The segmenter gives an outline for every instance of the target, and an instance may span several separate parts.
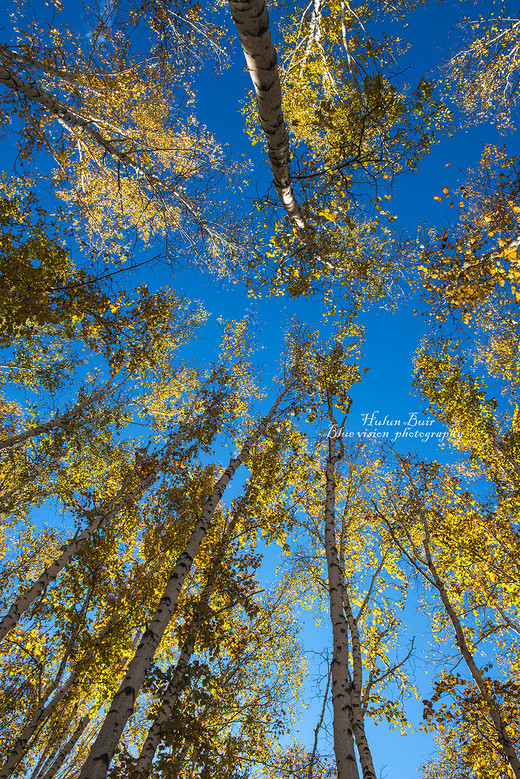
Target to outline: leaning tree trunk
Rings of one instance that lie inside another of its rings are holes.
[[[147,180],[152,179],[152,183],[158,183],[148,171],[129,155],[116,147],[109,139],[104,137],[93,125],[93,121],[82,116],[80,111],[66,103],[59,98],[41,88],[35,83],[25,81],[15,72],[0,64],[0,82],[9,89],[20,94],[25,99],[38,104],[42,107],[62,125],[69,132],[80,131],[99,146],[109,155],[119,163],[126,165]],[[1,52],[5,55],[10,52],[3,46]]]
[[[219,568],[235,527],[238,521],[238,514],[236,512],[219,545],[218,551],[209,576],[189,628],[188,636],[183,645],[171,679],[165,692],[161,705],[154,721],[150,728],[147,736],[136,763],[130,779],[144,779],[148,776],[158,746],[162,739],[165,725],[171,717],[179,697],[187,682],[187,671],[190,660],[195,648],[197,637],[204,620],[204,613],[214,590]]]
[[[22,760],[26,757],[35,736],[55,712],[58,707],[77,683],[81,664],[81,660],[76,664],[60,688],[59,685],[70,653],[66,653],[54,680],[47,688],[41,698],[39,704],[32,713],[31,718],[14,743],[4,764],[0,769],[0,779],[9,779],[14,773]],[[96,640],[97,644],[108,635],[112,628],[112,622],[109,620],[102,630],[97,635]],[[127,662],[123,660],[121,664],[114,670],[114,674],[124,670]],[[47,771],[49,760],[45,759],[45,766]],[[136,638],[132,644],[132,648],[136,648]],[[54,692],[53,698],[49,699]]]
[[[349,654],[348,641],[348,627],[343,610],[343,581],[336,542],[335,499],[336,486],[335,479],[335,465],[338,459],[335,452],[336,443],[334,438],[328,438],[329,449],[326,466],[325,534],[325,547],[328,577],[329,605],[333,634],[332,687],[334,749],[338,774],[338,779],[359,779],[354,746],[352,701],[348,673]]]
[[[424,532],[424,560],[416,560],[398,544],[400,548],[412,564],[430,584],[434,586],[438,592],[442,603],[455,632],[455,642],[464,660],[483,701],[486,705],[495,730],[498,741],[515,778],[520,779],[520,759],[510,737],[498,703],[483,678],[465,638],[463,628],[451,601],[443,580],[439,574],[431,553],[430,540],[430,527],[420,496],[404,459],[398,455],[398,460],[408,480],[417,501],[419,518]],[[416,547],[413,551],[417,554]]]
[[[272,43],[269,25],[269,19],[264,0],[227,0],[236,26],[248,69],[255,89],[260,122],[268,143],[270,165],[277,193],[287,213],[294,222],[299,231],[303,231],[305,227],[302,211],[293,194],[289,166],[290,152],[289,141],[281,105],[281,91],[276,52]]]
[[[80,720],[74,732],[70,738],[57,754],[46,772],[35,778],[37,779],[54,779],[60,769],[65,761],[77,744],[91,720],[91,714],[87,712]]]
[[[187,682],[187,671],[190,660],[195,648],[196,637],[202,620],[200,611],[195,617],[190,628],[190,635],[183,645],[171,680],[163,696],[162,702],[156,717],[148,732],[146,739],[137,760],[135,768],[131,775],[131,779],[145,779],[149,774],[156,751],[162,739],[165,725],[168,721]]]
[[[237,457],[232,459],[223,474],[217,481],[191,534],[185,549],[176,562],[167,585],[152,619],[130,664],[126,675],[116,695],[83,767],[79,779],[105,779],[110,764],[126,724],[133,713],[134,705],[145,677],[172,616],[182,587],[190,571],[194,559],[210,526],[212,518],[226,488],[238,468],[247,458],[252,448],[261,438],[288,390],[284,389],[269,412],[262,420],[254,432],[248,436]]]
[[[198,214],[194,205],[180,189],[170,186],[155,175],[151,167],[141,164],[137,158],[117,147],[111,139],[100,132],[96,125],[96,118],[82,115],[81,110],[65,102],[55,95],[43,89],[33,82],[22,79],[18,73],[0,64],[0,83],[12,91],[19,94],[23,101],[27,100],[40,106],[62,126],[70,134],[87,139],[103,150],[103,152],[116,162],[119,170],[121,166],[130,169],[154,191],[171,193],[191,216],[197,218]],[[3,45],[0,52],[4,57],[20,64],[20,57]],[[97,122],[102,124],[102,115]],[[31,65],[28,57],[26,63]]]
[[[55,711],[57,707],[71,688],[77,675],[73,671],[61,688],[57,690],[52,698],[47,705],[41,704],[33,713],[31,719],[17,739],[10,751],[6,761],[0,770],[0,779],[9,779],[13,774],[22,760],[26,755],[29,742],[35,733],[49,718]],[[47,692],[46,700],[53,690]],[[57,685],[52,684],[54,691]]]
[[[77,416],[87,408],[108,395],[112,394],[120,388],[124,382],[111,386],[113,382],[113,377],[99,389],[84,399],[62,414],[57,414],[51,419],[46,422],[40,424],[5,439],[0,440],[0,451],[17,445],[56,428],[67,429],[76,421]],[[85,422],[91,421],[91,417],[86,417]]]
[[[507,732],[507,728],[498,704],[486,684],[470,650],[466,642],[461,624],[450,600],[443,581],[439,575],[430,553],[427,537],[424,542],[427,565],[446,612],[452,624],[456,638],[456,643],[483,701],[487,706],[496,734],[499,743],[506,759],[516,779],[520,779],[520,760],[510,737]]]
[[[102,527],[107,524],[144,492],[149,487],[153,485],[159,476],[176,446],[193,424],[188,425],[183,425],[171,440],[162,457],[155,462],[150,458],[151,467],[147,475],[142,475],[143,462],[137,463],[126,478],[122,486],[103,511],[98,514],[94,518],[84,530],[73,538],[63,549],[62,554],[47,567],[36,582],[22,595],[13,603],[9,611],[0,622],[0,642],[17,623],[22,616],[44,592],[49,584],[53,582],[59,574],[80,551],[94,534]],[[127,493],[128,486],[137,477],[138,483]]]

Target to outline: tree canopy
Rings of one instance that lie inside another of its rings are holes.
[[[520,779],[520,235],[519,158],[514,151],[518,105],[520,20],[507,3],[445,6],[399,0],[285,2],[238,0],[203,6],[190,0],[115,0],[78,6],[13,0],[5,11],[0,44],[0,122],[5,148],[0,186],[0,779],[377,779],[395,750],[388,774],[438,779]]]

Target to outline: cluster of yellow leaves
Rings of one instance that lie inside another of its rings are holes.
[[[447,96],[455,100],[471,121],[478,122],[492,120],[502,130],[511,130],[514,126],[514,109],[518,100],[517,87],[520,70],[520,19],[497,13],[493,11],[487,19],[482,16],[472,21],[466,20],[462,25],[466,33],[466,40],[461,49],[446,65]]]
[[[491,296],[500,301],[502,306],[512,308],[520,301],[520,258],[517,252],[520,245],[520,192],[518,184],[518,157],[508,158],[503,148],[487,147],[482,156],[479,171],[468,178],[458,191],[458,224],[452,229],[436,233],[423,251],[418,269],[421,274],[421,288],[424,296],[437,313],[439,319],[444,320],[451,311],[458,310],[463,322],[467,323],[484,309]],[[452,194],[446,187],[442,194],[449,199]],[[457,206],[454,199],[449,206]]]

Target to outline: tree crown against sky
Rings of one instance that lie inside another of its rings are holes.
[[[518,160],[514,153],[518,77],[518,20],[507,3],[492,6],[326,2],[265,4],[256,0],[204,7],[191,2],[120,0],[73,9],[59,3],[35,5],[19,0],[6,13],[0,47],[0,88],[5,154],[0,196],[1,504],[1,777],[194,778],[373,779],[381,773],[455,779],[520,778],[518,512],[520,475],[518,375],[519,315]],[[413,378],[417,400],[405,399]]]

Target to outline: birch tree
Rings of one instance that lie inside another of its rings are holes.
[[[169,581],[148,629],[144,634],[124,680],[112,703],[111,708],[98,735],[80,775],[82,779],[105,776],[112,757],[125,725],[133,710],[133,706],[147,671],[175,608],[180,591],[211,522],[215,511],[228,484],[237,469],[247,458],[251,449],[261,437],[270,421],[275,414],[287,391],[285,389],[278,397],[267,415],[245,440],[237,456],[231,459],[228,466],[215,484],[207,499],[203,512],[195,524],[189,540],[184,551],[179,557],[171,573]]]
[[[109,246],[116,246],[127,230],[135,231],[143,241],[172,234],[175,241],[189,244],[196,259],[220,272],[236,248],[225,224],[231,223],[214,203],[213,214],[204,215],[209,190],[215,183],[215,177],[229,173],[221,149],[208,132],[199,127],[193,114],[178,115],[174,107],[180,102],[191,99],[190,74],[194,66],[188,51],[214,38],[207,51],[218,51],[218,29],[188,4],[173,14],[166,4],[121,3],[101,11],[85,6],[85,22],[90,31],[80,41],[57,11],[49,25],[45,25],[46,9],[40,8],[41,23],[15,18],[12,28],[5,33],[9,40],[1,47],[0,83],[4,86],[4,104],[23,121],[22,156],[28,158],[36,151],[48,150],[56,162],[56,183],[61,196],[74,203],[90,230]],[[139,42],[134,29],[139,26],[143,34]],[[198,29],[202,35],[192,35]]]
[[[371,22],[387,13],[401,15],[403,7],[373,4],[358,9],[346,4],[312,3],[304,9],[292,8],[281,24],[279,81],[283,83],[283,112],[293,154],[292,187],[298,187],[300,200],[305,203],[305,228],[281,217],[272,227],[271,202],[266,198],[262,204],[266,219],[266,248],[249,261],[247,283],[260,295],[266,286],[277,294],[287,292],[293,297],[316,294],[328,300],[334,295],[337,314],[344,298],[346,310],[355,301],[360,306],[381,295],[389,282],[399,275],[399,259],[407,250],[390,228],[397,215],[385,207],[392,194],[386,186],[405,169],[414,169],[448,119],[446,110],[434,97],[431,83],[421,80],[412,95],[396,88],[391,81],[394,64],[402,52],[399,41],[376,41],[367,30]],[[262,50],[254,28],[248,29],[247,19],[234,15],[250,70],[276,67],[267,43]],[[281,112],[276,124],[266,125],[259,100],[250,113],[251,131],[255,139],[267,139],[268,149],[273,149],[274,127],[281,128]],[[267,40],[267,18],[263,16],[261,29]],[[257,112],[263,133],[256,132]],[[248,53],[252,40],[260,49]],[[241,4],[242,13],[253,5]]]
[[[465,726],[467,734],[461,740],[461,753],[470,754],[477,737],[473,730],[476,710],[481,714],[480,728],[485,728],[492,745],[474,761],[478,776],[506,770],[518,775],[518,733],[511,709],[516,707],[516,695],[508,696],[502,681],[495,682],[487,673],[502,654],[512,652],[512,663],[506,662],[510,676],[510,687],[514,688],[517,674],[514,621],[516,594],[505,608],[500,595],[501,586],[510,589],[504,580],[499,584],[483,572],[489,566],[500,565],[489,545],[496,546],[498,555],[505,551],[497,537],[502,533],[489,525],[492,514],[485,516],[485,508],[467,493],[458,490],[458,477],[437,463],[413,465],[398,455],[404,490],[400,496],[390,484],[383,488],[389,509],[378,507],[378,511],[385,519],[390,533],[406,559],[437,594],[442,606],[442,616],[436,618],[435,633],[448,624],[458,653],[466,665],[469,682],[453,672],[442,671],[432,701],[425,700],[425,718],[433,724],[435,702],[445,695],[460,696],[450,710],[444,703],[437,715],[437,727],[444,733],[450,724],[453,731]],[[517,534],[511,527],[508,534],[510,543]],[[463,723],[454,721],[456,713],[463,718]],[[518,586],[511,581],[511,592],[516,592]],[[478,657],[482,654],[489,659],[487,663]]]
[[[519,37],[520,31],[520,21],[515,13],[511,14],[508,6],[504,5],[490,14],[481,13],[465,19],[461,26],[463,37],[457,51],[444,66],[447,89],[449,96],[456,101],[470,122],[492,121],[503,131],[512,129],[515,125],[520,59]]]

